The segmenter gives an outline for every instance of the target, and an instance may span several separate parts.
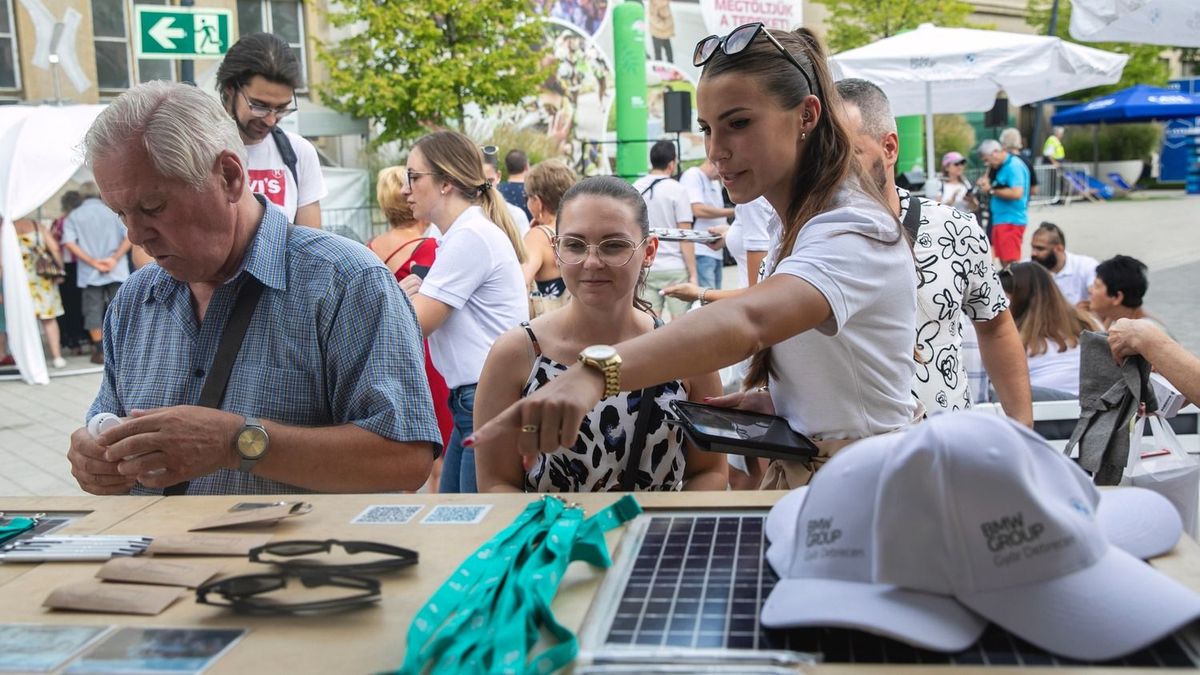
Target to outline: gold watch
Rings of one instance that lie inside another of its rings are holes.
[[[267,452],[269,445],[269,435],[259,420],[253,417],[245,416],[244,426],[240,429],[235,439],[235,448],[239,455],[240,461],[239,471],[246,473],[251,473],[258,462]]]
[[[601,372],[605,381],[604,398],[614,396],[620,392],[620,369],[622,360],[615,348],[609,345],[593,345],[584,349],[579,356],[579,361],[586,366],[594,368]]]

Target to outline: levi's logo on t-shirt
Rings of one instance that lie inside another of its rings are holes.
[[[286,178],[283,170],[275,169],[248,169],[251,191],[265,196],[272,202],[281,207],[285,205],[286,185]]]

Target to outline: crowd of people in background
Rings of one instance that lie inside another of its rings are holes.
[[[832,81],[821,42],[808,30],[781,32],[751,24],[696,45],[697,104],[707,157],[684,171],[674,143],[660,140],[649,148],[650,173],[631,183],[617,177],[581,178],[557,158],[534,162],[519,148],[482,147],[458,131],[434,131],[415,142],[403,164],[379,171],[375,197],[389,228],[362,246],[319,230],[324,187],[312,144],[277,127],[294,109],[299,76],[291,51],[271,35],[248,35],[232,47],[218,74],[219,102],[180,84],[154,83],[133,88],[102,112],[85,145],[98,184],[63,195],[63,216],[49,228],[27,219],[15,223],[52,367],[65,365],[60,349],[92,346],[106,377],[90,413],[111,412],[127,419],[119,431],[74,434],[69,457],[81,486],[96,493],[201,493],[436,489],[444,492],[517,491],[706,490],[797,487],[843,446],[991,399],[1016,421],[1032,426],[1032,401],[1078,398],[1080,334],[1108,329],[1115,354],[1143,353],[1180,378],[1195,362],[1170,344],[1166,326],[1144,308],[1147,266],[1124,254],[1100,262],[1069,250],[1063,229],[1044,221],[1028,239],[1033,255],[1021,262],[1036,179],[1015,128],[979,145],[984,174],[971,183],[964,154],[948,152],[923,194],[896,184],[899,138],[886,94],[864,80]],[[811,462],[730,457],[696,448],[669,418],[680,400],[778,415],[814,442],[820,454]],[[176,449],[146,453],[147,415],[179,434],[205,426],[195,462]],[[245,302],[250,307],[236,367],[214,357]],[[261,454],[230,456],[221,434],[262,439]],[[188,142],[192,160],[151,160],[153,146]],[[211,400],[207,380],[224,365],[234,368],[225,399]],[[659,240],[653,230],[695,230],[709,242]],[[723,279],[726,250],[737,266],[737,280]],[[1061,160],[1061,146],[1046,141],[1047,161]],[[362,462],[345,462],[341,448],[353,448]]]

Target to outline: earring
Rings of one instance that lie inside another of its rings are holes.
[[[806,132],[802,132],[800,141],[801,140],[802,141],[806,140]]]
[[[443,189],[441,192],[442,195],[445,195],[447,192],[447,190]]]

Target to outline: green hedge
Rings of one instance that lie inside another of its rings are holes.
[[[1098,161],[1114,161],[1137,160],[1149,161],[1151,154],[1159,148],[1162,138],[1162,126],[1157,123],[1140,123],[1136,124],[1100,125],[1098,142],[1099,148]],[[1093,158],[1093,127],[1088,124],[1068,128],[1063,141],[1067,161],[1090,162]]]

